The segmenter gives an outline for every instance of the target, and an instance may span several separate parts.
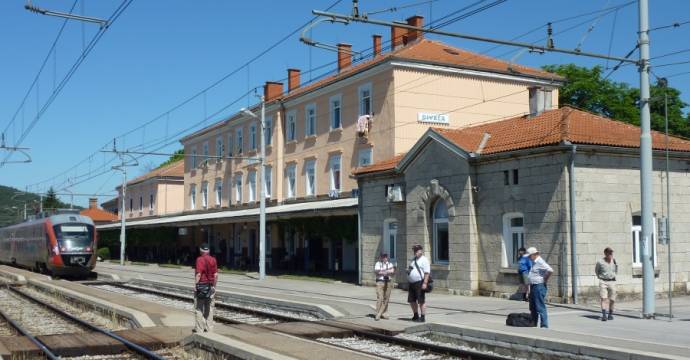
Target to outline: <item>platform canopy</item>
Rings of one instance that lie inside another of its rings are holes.
[[[162,217],[153,217],[137,220],[127,220],[125,225],[129,228],[138,227],[158,227],[165,226],[170,227],[222,223],[231,220],[245,220],[254,218],[258,220],[259,208],[245,209],[195,213]],[[293,217],[316,216],[355,215],[358,202],[358,198],[344,198],[346,199],[327,200],[278,205],[266,208],[267,218],[272,220]],[[118,222],[96,226],[98,230],[110,230],[119,229],[122,224]]]

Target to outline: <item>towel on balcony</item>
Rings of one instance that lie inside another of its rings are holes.
[[[359,136],[367,136],[368,134],[370,125],[371,117],[370,115],[366,114],[367,115],[362,115],[358,118],[357,123],[356,129]]]

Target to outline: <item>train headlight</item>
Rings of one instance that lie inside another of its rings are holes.
[[[55,255],[59,255],[60,253],[58,246],[54,246],[52,250]]]

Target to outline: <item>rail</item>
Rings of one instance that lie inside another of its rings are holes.
[[[4,311],[5,310],[0,309],[0,316],[4,318],[8,323],[13,328],[21,334],[27,338],[33,343],[45,354],[48,359],[53,360],[58,360],[59,358],[56,354],[51,351],[45,344],[32,335],[20,325],[9,317]],[[11,289],[8,284],[7,289],[9,290]]]
[[[47,308],[61,316],[91,330],[108,336],[120,342],[134,352],[148,359],[157,360],[164,360],[165,358],[145,348],[122,337],[117,335],[106,329],[101,328],[91,324],[68,313],[50,304],[44,302],[14,287],[8,287],[8,289],[24,298]],[[34,343],[46,353],[50,359],[58,359],[58,357],[51,358],[48,352],[54,355],[44,343],[43,346],[37,345],[40,340],[33,338],[35,339]],[[24,333],[23,334],[31,339],[31,336]],[[10,321],[4,314],[2,315]],[[2,314],[1,309],[0,314]]]

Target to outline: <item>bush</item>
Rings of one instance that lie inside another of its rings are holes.
[[[97,256],[101,258],[99,259],[106,260],[110,259],[110,251],[108,247],[103,247],[105,248],[101,248],[97,249]]]

